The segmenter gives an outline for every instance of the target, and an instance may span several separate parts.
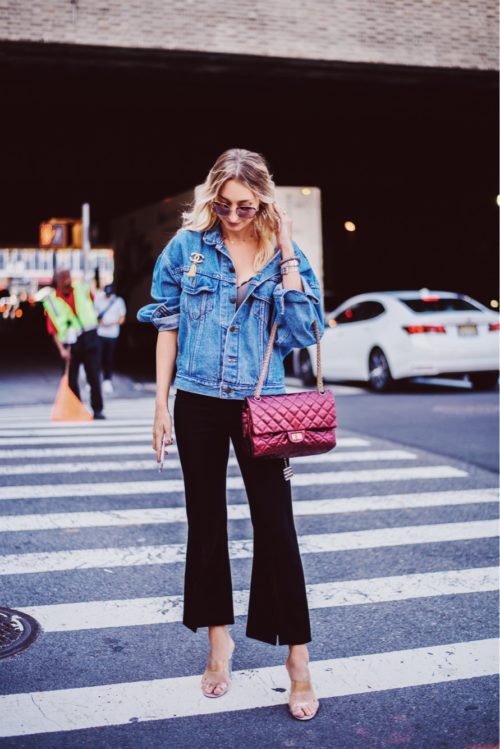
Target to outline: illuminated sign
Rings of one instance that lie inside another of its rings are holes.
[[[40,224],[40,247],[67,247],[67,223],[48,222]]]

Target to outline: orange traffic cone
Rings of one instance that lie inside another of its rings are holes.
[[[51,416],[51,421],[89,421],[94,419],[91,414],[69,387],[69,379],[68,375],[69,365],[69,361],[66,365],[65,372],[61,379],[52,409]]]

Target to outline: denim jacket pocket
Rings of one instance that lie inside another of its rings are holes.
[[[184,309],[188,316],[192,320],[199,320],[203,318],[214,308],[216,301],[216,292],[219,281],[210,277],[197,275],[193,278],[189,278],[184,274],[181,280],[181,309]]]
[[[257,287],[253,293],[255,300],[252,307],[252,311],[260,320],[261,328],[271,330],[271,321],[276,319],[275,312],[276,305],[275,296],[278,283],[280,277],[276,277],[276,280],[268,279]],[[289,331],[278,328],[275,341],[275,345],[280,347],[285,340],[289,337]]]

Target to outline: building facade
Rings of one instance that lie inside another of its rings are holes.
[[[319,0],[256,0],[251,3],[227,3],[220,0],[127,0],[2,0],[0,7],[0,38],[7,41],[83,45],[249,55],[358,63],[460,68],[485,70],[498,68],[497,32],[498,28],[498,3],[494,0]]]

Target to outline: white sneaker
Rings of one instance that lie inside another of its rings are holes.
[[[103,383],[103,392],[107,394],[110,394],[114,392],[113,384],[112,384],[111,380],[104,380]]]

